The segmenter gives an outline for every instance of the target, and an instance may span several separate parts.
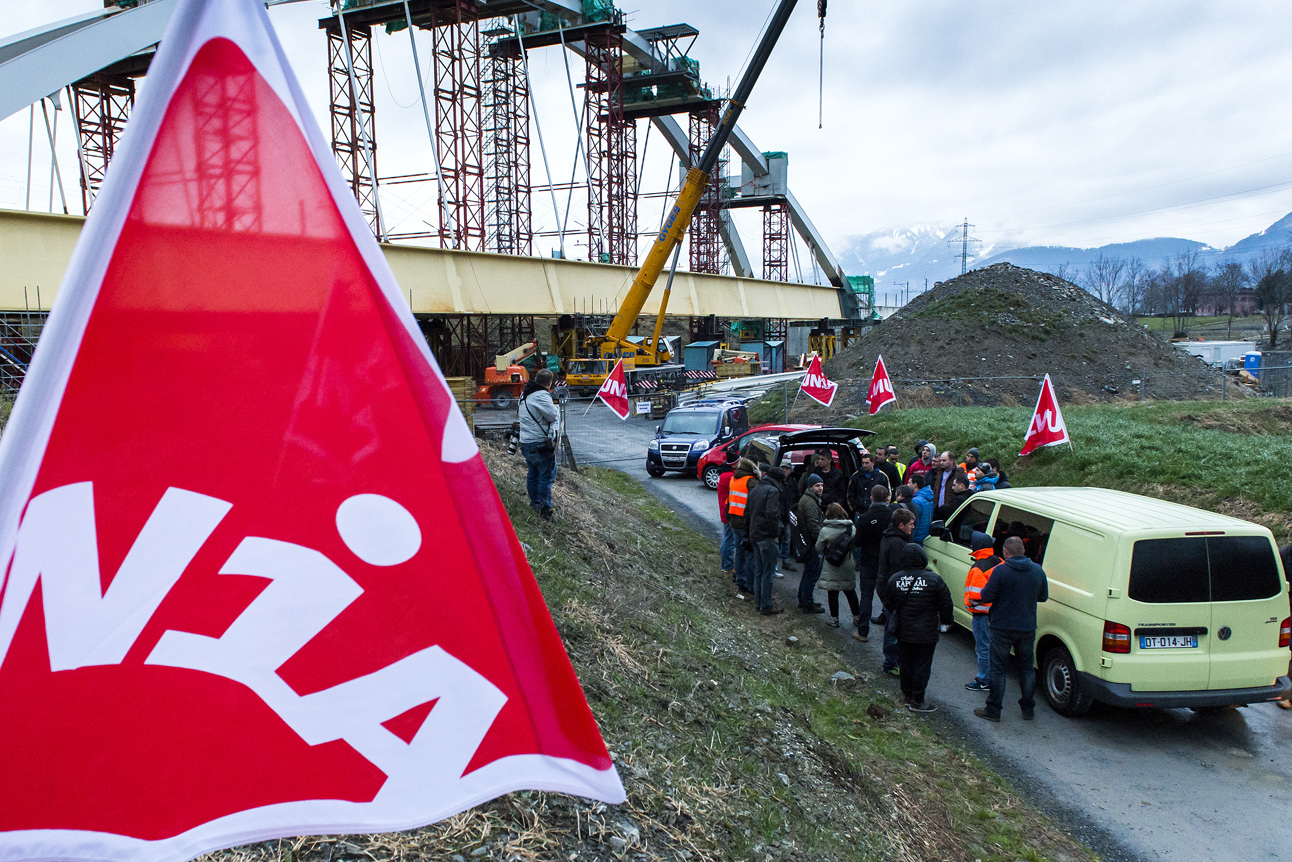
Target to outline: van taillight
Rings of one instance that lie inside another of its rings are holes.
[[[1104,627],[1102,648],[1104,652],[1119,654],[1129,654],[1131,645],[1131,632],[1129,627],[1107,620]]]
[[[1278,644],[1279,648],[1288,648],[1292,642],[1292,617],[1283,620],[1280,627],[1279,640]]]

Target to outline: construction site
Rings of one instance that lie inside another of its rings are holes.
[[[707,83],[688,51],[703,34],[683,22],[633,30],[610,0],[550,0],[484,3],[473,0],[348,0],[317,21],[317,40],[326,41],[330,145],[345,178],[380,243],[439,365],[467,410],[509,407],[530,373],[543,365],[568,378],[572,391],[592,394],[616,360],[624,358],[633,394],[676,391],[719,377],[791,371],[813,350],[826,358],[846,345],[874,319],[874,280],[845,274],[788,183],[788,155],[771,140],[756,144],[735,124],[725,135],[677,252],[658,273],[662,288],[633,295],[642,244],[663,233],[653,214],[677,194],[708,145],[729,100]],[[22,380],[77,238],[113,157],[175,0],[125,2],[9,38],[0,59],[4,117],[27,110],[33,131],[28,146],[55,149],[59,115],[70,113],[76,139],[76,165],[52,163],[49,213],[32,211],[29,175],[27,211],[0,211],[0,241],[8,264],[0,275],[0,388],[12,395]],[[426,128],[424,173],[391,177],[379,171],[383,127],[376,111],[374,49],[412,54]],[[555,181],[546,166],[542,124],[530,97],[534,82],[530,55],[560,51],[581,125],[573,180]],[[219,220],[255,219],[254,136],[234,123],[208,129],[208,146],[234,154],[209,164],[202,193]],[[420,227],[387,216],[381,196],[414,185],[434,200],[434,218],[420,218]],[[665,177],[645,176],[645,157],[652,135],[664,141],[679,169]],[[740,209],[761,215],[761,236],[740,236],[733,213]],[[566,210],[555,231],[536,230],[535,209]],[[536,257],[536,244],[553,244],[550,256]],[[569,217],[576,199],[584,211]]]

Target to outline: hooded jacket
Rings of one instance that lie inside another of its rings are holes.
[[[966,576],[964,595],[965,605],[971,614],[979,615],[988,613],[992,605],[981,603],[981,589],[987,584],[992,570],[1003,561],[995,555],[991,537],[984,533],[975,530],[971,538],[971,556],[974,561]]]
[[[894,572],[900,570],[902,555],[906,545],[914,541],[896,527],[891,525],[883,532],[880,542],[877,566],[877,583],[882,586]]]
[[[854,512],[863,512],[868,508],[871,502],[871,490],[877,486],[882,486],[891,490],[887,475],[877,466],[868,474],[859,469],[854,472],[848,484],[847,496],[849,509]]]
[[[815,545],[822,528],[824,520],[823,509],[823,497],[819,498],[814,494],[809,486],[798,502],[795,511],[797,516],[799,531],[809,548]]]
[[[915,528],[911,541],[921,544],[929,535],[932,521],[933,505],[933,493],[931,487],[927,486],[918,491],[911,502],[917,518]]]
[[[875,502],[857,518],[857,531],[853,542],[859,548],[860,564],[874,568],[878,563],[881,542],[890,523],[893,511],[888,504]]]
[[[981,600],[992,605],[989,615],[991,628],[1012,631],[1035,631],[1037,624],[1037,604],[1048,600],[1048,581],[1043,569],[1024,555],[1019,555],[1006,560],[992,570],[990,578],[981,592]]]
[[[831,591],[844,591],[856,589],[856,575],[852,556],[850,552],[839,566],[832,565],[824,556],[826,547],[840,535],[855,529],[851,519],[826,519],[823,524],[815,546],[817,553],[822,554],[822,573],[816,588]]]
[[[901,643],[937,643],[940,625],[950,625],[953,619],[951,595],[944,581],[935,573],[927,569],[927,557],[918,545],[908,544],[902,554],[902,569],[891,576],[887,585],[885,604],[896,612],[897,618],[895,634]]]
[[[520,400],[518,413],[520,436],[518,441],[522,444],[540,443],[549,439],[556,441],[559,428],[560,413],[553,401],[549,391],[531,381],[527,385]]]
[[[746,530],[748,521],[748,503],[753,491],[758,485],[760,481],[757,469],[750,470],[745,463],[738,463],[728,483],[728,512],[726,521],[735,529],[742,532]],[[745,499],[746,503],[745,514],[737,514],[730,511],[730,498],[731,484],[745,479],[749,480],[745,487]]]
[[[781,505],[782,481],[768,473],[750,495],[746,512],[746,519],[750,542],[757,542],[771,539],[779,541],[784,524],[781,518]]]

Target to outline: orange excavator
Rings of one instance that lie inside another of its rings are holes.
[[[488,404],[497,409],[508,409],[518,401],[529,378],[529,373],[525,367],[519,364],[538,350],[538,342],[528,342],[513,350],[495,357],[494,364],[485,370],[483,382],[476,391],[475,400],[482,405]]]

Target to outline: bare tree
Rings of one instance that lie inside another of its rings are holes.
[[[1141,312],[1145,304],[1150,272],[1140,257],[1133,257],[1127,262],[1125,267],[1123,295],[1125,299],[1125,309],[1132,318]]]
[[[1170,261],[1164,271],[1167,275],[1168,313],[1172,315],[1175,335],[1179,336],[1186,332],[1185,325],[1186,319],[1195,315],[1206,280],[1206,269],[1199,261],[1199,253],[1195,250],[1187,250],[1179,253]]]
[[[1232,338],[1232,325],[1241,292],[1248,282],[1248,277],[1241,264],[1233,260],[1226,260],[1217,267],[1211,279],[1211,288],[1215,295],[1223,299],[1228,316],[1227,338]]]
[[[1066,261],[1053,267],[1052,274],[1063,280],[1070,281],[1074,274],[1070,262]]]
[[[1254,286],[1257,305],[1265,319],[1269,336],[1269,348],[1274,348],[1277,343],[1278,332],[1286,318],[1288,304],[1292,299],[1292,278],[1289,274],[1289,265],[1292,261],[1292,255],[1287,248],[1281,249],[1266,248],[1258,256],[1248,262],[1247,267],[1248,276]]]
[[[1125,263],[1120,257],[1107,257],[1101,252],[1096,260],[1088,262],[1083,273],[1084,286],[1104,303],[1113,304],[1122,285]]]

